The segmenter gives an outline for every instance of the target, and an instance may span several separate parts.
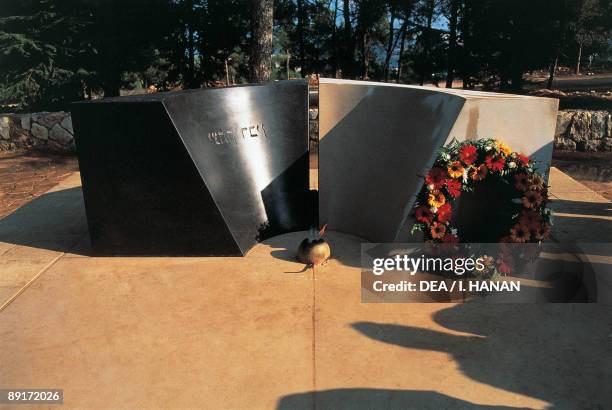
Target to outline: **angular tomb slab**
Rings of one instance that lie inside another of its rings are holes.
[[[405,241],[409,239],[409,217],[416,195],[422,187],[424,175],[434,162],[439,148],[455,138],[461,141],[483,138],[495,138],[506,142],[513,150],[525,153],[540,162],[540,170],[546,174],[550,165],[558,104],[556,99],[541,98],[484,92],[428,88],[413,86],[344,80],[319,79],[319,202],[320,224],[328,223],[329,228],[358,236],[372,242]]]
[[[260,238],[283,232],[306,229],[311,219],[308,178],[308,85],[306,81],[293,81],[265,85],[193,90],[114,98],[72,104],[72,116],[92,246],[95,254],[114,255],[244,255]]]

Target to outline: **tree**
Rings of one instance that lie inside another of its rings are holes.
[[[344,78],[349,78],[353,75],[354,57],[354,51],[355,47],[352,32],[352,28],[350,6],[350,0],[343,0],[343,48],[342,69]]]
[[[604,8],[599,0],[582,0],[576,5],[575,20],[569,23],[569,28],[573,31],[575,40],[578,47],[577,58],[575,68],[575,73],[580,75],[580,65],[584,47],[590,46],[596,42],[605,42],[609,35],[610,22],[606,25],[607,17]]]
[[[273,26],[273,0],[253,0],[251,25],[252,24],[251,54],[250,58],[251,74],[251,82],[262,83],[269,81],[271,74],[272,52]]]
[[[454,77],[455,63],[456,59],[457,41],[458,21],[458,17],[460,4],[460,0],[448,0],[447,5],[447,12],[449,16],[449,33],[450,31],[449,40],[447,66],[446,88],[452,88]]]
[[[46,0],[39,1],[29,0],[5,0],[0,17],[0,101],[17,105],[18,109],[64,109],[69,102],[83,97],[83,88],[81,80],[89,74],[74,58],[84,52],[85,45],[78,39],[86,24],[73,16],[67,15],[66,10],[75,6],[72,1]]]

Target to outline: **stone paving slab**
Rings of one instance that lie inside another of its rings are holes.
[[[566,174],[553,167],[550,173],[549,187],[551,200],[550,206],[553,211],[553,225],[552,232],[553,238],[559,242],[567,243],[574,242],[612,242],[612,202],[601,195],[591,190]]]
[[[501,408],[505,406],[523,408],[595,408],[612,404],[612,398],[606,386],[612,381],[612,314],[608,306],[563,304],[553,305],[501,305],[434,303],[360,304],[360,269],[354,266],[359,256],[357,246],[352,251],[316,270],[315,290],[316,378],[316,408]],[[300,395],[285,398],[284,404],[287,409],[299,401]],[[338,250],[338,242],[332,239],[332,249]]]
[[[278,398],[295,391],[303,391],[312,389],[312,273],[286,274],[286,270],[296,270],[297,263],[276,259],[242,258],[63,258],[0,314],[1,363],[0,386],[52,386],[64,388],[64,405],[73,408],[273,408]]]
[[[612,312],[607,305],[574,305],[361,304],[359,288],[359,239],[330,231],[334,260],[312,271],[293,261],[295,250],[305,233],[295,233],[273,238],[253,248],[245,258],[91,258],[89,253],[79,176],[75,173],[58,187],[0,221],[0,277],[8,290],[0,295],[2,304],[31,280],[38,277],[0,313],[0,387],[64,387],[66,407],[77,408],[305,408],[599,408],[612,406],[612,396],[606,386],[612,385]],[[588,215],[594,203],[603,208],[610,205],[553,169],[551,173],[551,192],[558,200],[560,214],[586,215],[581,224],[569,225],[575,216],[560,216],[555,226],[570,242],[598,229]],[[610,220],[599,218],[595,224],[606,226]]]

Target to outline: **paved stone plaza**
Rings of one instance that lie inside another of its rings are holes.
[[[448,304],[360,304],[359,239],[332,232],[329,237],[335,259],[312,271],[292,260],[303,232],[273,238],[255,247],[243,258],[89,258],[87,229],[78,172],[73,174],[49,191],[0,220],[0,346],[0,387],[63,388],[65,407],[73,408],[324,408],[608,408],[612,402],[612,313],[609,306],[590,304],[511,305]],[[612,239],[611,202],[553,168],[550,182],[555,218],[554,240],[565,242]],[[597,263],[612,263],[601,256]]]

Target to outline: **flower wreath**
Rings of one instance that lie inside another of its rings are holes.
[[[525,155],[513,151],[505,144],[495,139],[478,139],[480,140],[459,142],[455,140],[448,145],[440,149],[438,158],[425,177],[425,185],[418,195],[414,211],[415,222],[412,227],[412,232],[419,230],[423,232],[426,241],[450,243],[456,243],[460,241],[456,228],[451,225],[452,203],[464,192],[472,192],[477,184],[486,179],[495,178],[508,185],[513,205],[513,214],[509,226],[512,226],[507,235],[500,238],[499,242],[540,242],[550,234],[551,212],[546,206],[548,199],[548,187],[545,183],[543,176],[534,169],[534,163]]]

